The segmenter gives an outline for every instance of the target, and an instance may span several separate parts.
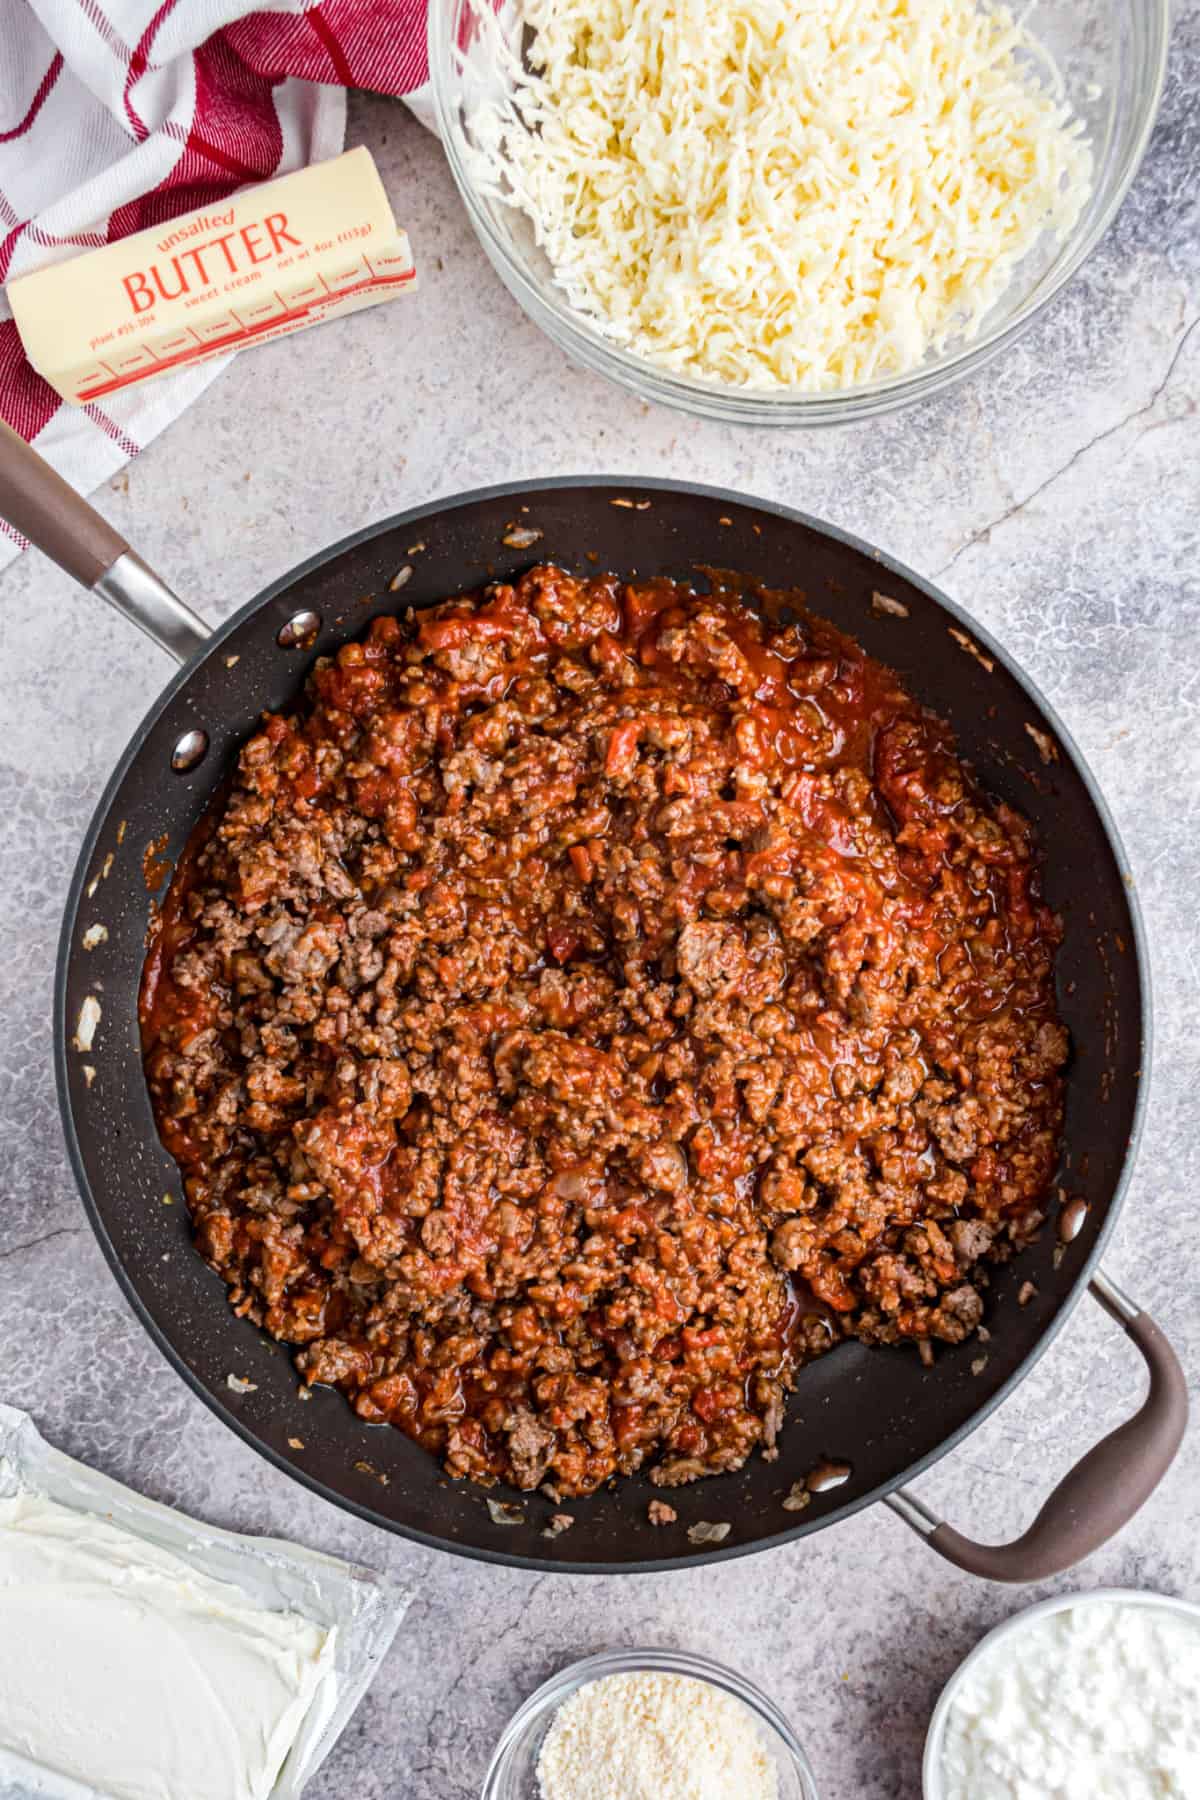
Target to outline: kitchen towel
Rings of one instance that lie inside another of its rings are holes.
[[[0,0],[0,282],[219,201],[233,190],[335,155],[343,146],[348,86],[408,96],[426,82],[425,0],[285,0],[265,11],[256,0]],[[30,368],[6,302],[0,294],[0,415],[36,447],[77,490],[87,494],[112,475],[185,410],[225,366],[225,357],[129,390],[104,406],[70,407]],[[24,540],[0,519],[0,568],[24,548]]]

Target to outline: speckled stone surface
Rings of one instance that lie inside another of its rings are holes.
[[[325,543],[406,505],[489,481],[572,472],[671,473],[785,500],[859,533],[935,578],[1003,640],[1054,702],[1090,760],[1124,833],[1149,928],[1157,1002],[1156,1061],[1146,1135],[1108,1267],[1160,1319],[1200,1384],[1196,1174],[1200,726],[1200,3],[1178,8],[1168,97],[1143,172],[1112,233],[1046,319],[1013,351],[964,388],[922,409],[834,433],[784,436],[706,425],[651,409],[571,367],[527,323],[493,277],[456,202],[439,148],[397,105],[355,100],[349,140],[371,143],[417,250],[424,285],[416,297],[245,356],[97,502],[142,552],[213,620]],[[338,1512],[269,1467],[213,1418],[153,1349],[120,1295],[86,1226],[64,1155],[51,1074],[50,997],[58,922],[78,841],[118,751],[169,671],[158,651],[31,555],[0,577],[0,1397],[30,1410],[50,1440],[154,1496],[226,1525],[281,1534],[394,1571],[414,1592],[409,1618],[372,1692],[310,1792],[312,1800],[470,1800],[504,1720],[529,1689],[566,1660],[611,1645],[650,1642],[713,1651],[767,1687],[796,1723],[828,1800],[915,1800],[923,1734],[938,1688],[982,1630],[1041,1593],[1122,1583],[1200,1598],[1200,1432],[1139,1519],[1081,1570],[1024,1596],[985,1586],[942,1565],[886,1511],[869,1512],[797,1546],[701,1572],[618,1579],[532,1577],[419,1550]],[[978,1536],[1016,1535],[1069,1462],[1137,1403],[1142,1371],[1120,1334],[1085,1304],[1018,1394],[918,1486],[923,1498]]]

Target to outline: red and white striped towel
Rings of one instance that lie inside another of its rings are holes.
[[[346,87],[360,86],[398,95],[409,95],[426,81],[425,0],[286,0],[264,12],[261,0],[0,0],[0,281],[219,201],[235,189],[334,155],[343,147]],[[224,358],[128,391],[104,406],[68,407],[28,364],[6,303],[0,295],[0,413],[81,492],[91,492],[173,421],[221,371]],[[0,519],[0,568],[25,545]]]

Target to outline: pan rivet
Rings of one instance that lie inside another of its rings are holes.
[[[312,610],[304,609],[296,613],[282,626],[277,635],[277,643],[283,648],[288,649],[297,648],[308,649],[315,640],[321,628],[321,616]]]
[[[810,1492],[821,1493],[832,1490],[849,1480],[853,1472],[850,1463],[827,1461],[819,1464],[807,1474],[804,1485]]]
[[[189,772],[201,762],[207,751],[209,743],[208,733],[200,729],[193,729],[183,734],[177,741],[171,754],[171,767],[177,772]]]
[[[1067,1202],[1060,1213],[1058,1230],[1060,1241],[1065,1244],[1072,1242],[1079,1234],[1088,1215],[1089,1207],[1086,1201],[1077,1197]]]

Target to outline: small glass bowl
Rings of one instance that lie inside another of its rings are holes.
[[[806,427],[874,416],[943,391],[988,362],[1022,334],[1069,280],[1109,228],[1143,158],[1161,96],[1167,57],[1171,0],[1039,0],[1033,9],[1014,5],[1056,61],[1076,112],[1085,122],[1094,157],[1093,190],[1072,231],[1060,240],[1049,235],[1022,262],[972,340],[955,343],[910,371],[830,392],[745,388],[673,372],[619,346],[568,304],[525,216],[482,190],[473,171],[477,108],[509,90],[490,48],[497,18],[516,43],[521,13],[511,0],[429,0],[429,62],[437,124],[452,172],[479,240],[502,281],[533,321],[575,362],[632,390],[640,397],[728,423]]]
[[[1041,1601],[1011,1616],[987,1633],[956,1669],[941,1692],[927,1732],[922,1771],[923,1800],[943,1800],[945,1789],[943,1777],[944,1747],[950,1711],[968,1675],[984,1657],[992,1653],[1001,1642],[1008,1641],[1013,1654],[1019,1653],[1019,1639],[1041,1618],[1057,1612],[1081,1610],[1096,1605],[1145,1606],[1173,1613],[1200,1629],[1200,1605],[1148,1591],[1106,1588],[1064,1594]]]
[[[509,1722],[498,1743],[481,1790],[481,1800],[540,1800],[536,1769],[543,1741],[561,1705],[584,1685],[609,1675],[651,1671],[690,1677],[721,1689],[742,1701],[758,1725],[762,1740],[777,1765],[779,1800],[818,1800],[818,1792],[809,1760],[781,1712],[768,1697],[739,1674],[703,1656],[662,1649],[631,1649],[605,1652],[580,1660],[556,1674],[530,1695]]]

